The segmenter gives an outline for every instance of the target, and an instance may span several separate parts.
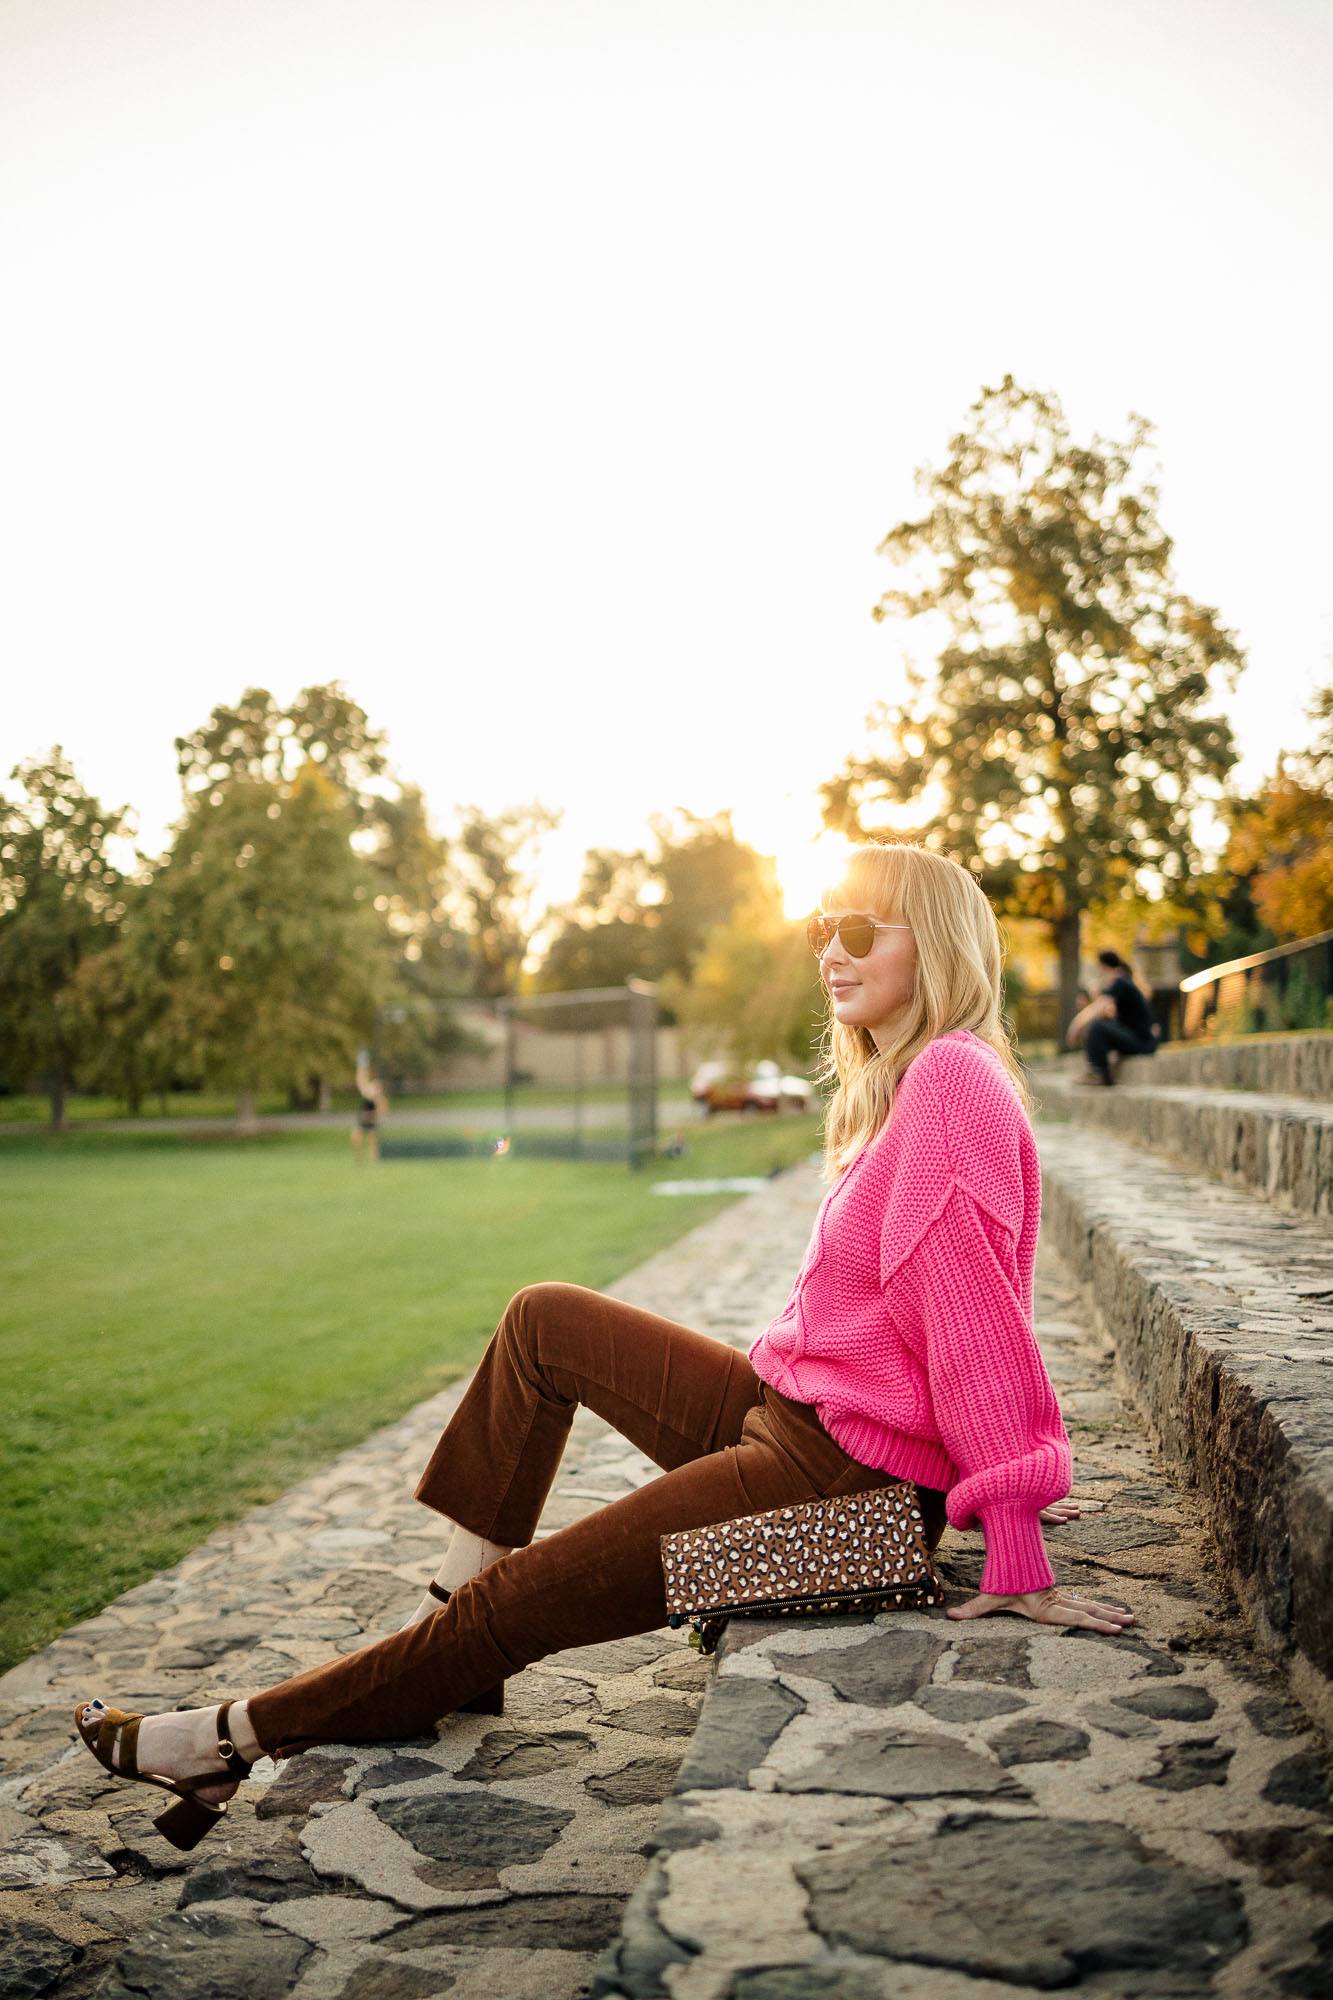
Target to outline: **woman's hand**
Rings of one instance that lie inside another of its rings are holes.
[[[1054,1502],[1039,1512],[1039,1520],[1048,1524],[1059,1525],[1079,1518],[1083,1512],[1097,1512],[1104,1511],[1106,1503],[1101,1501],[1078,1501],[1068,1498]]]
[[[1033,1593],[1002,1595],[982,1593],[961,1606],[948,1608],[946,1615],[951,1619],[961,1621],[976,1619],[997,1611],[1008,1611],[1041,1624],[1079,1627],[1110,1635],[1116,1634],[1135,1622],[1133,1613],[1125,1608],[1079,1597],[1076,1593],[1053,1586]]]

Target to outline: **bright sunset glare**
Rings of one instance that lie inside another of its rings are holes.
[[[870,616],[891,578],[876,545],[914,503],[913,469],[943,454],[979,389],[1005,373],[1063,396],[1076,433],[1122,433],[1131,409],[1155,420],[1180,583],[1235,627],[1252,663],[1229,707],[1252,780],[1301,737],[1301,711],[1333,645],[1328,579],[1333,403],[1326,393],[1333,171],[1333,6],[1296,0],[1124,0],[1096,9],[1053,0],[634,0],[190,0],[11,0],[0,12],[0,380],[7,384],[0,492],[3,769],[60,741],[92,791],[138,810],[142,845],[157,852],[180,802],[171,743],[253,684],[288,702],[301,686],[341,678],[447,830],[455,807],[540,800],[565,814],[543,860],[543,896],[571,897],[589,845],[640,846],[651,812],[735,810],[738,832],[778,858],[789,908],[808,910],[826,873],[817,789],[860,744],[867,711],[903,695],[906,634]]]
[[[842,835],[826,832],[817,838],[779,848],[775,858],[787,916],[794,918],[807,916],[816,908],[825,889],[836,881],[852,844]]]

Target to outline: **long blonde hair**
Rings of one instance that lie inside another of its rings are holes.
[[[854,848],[838,883],[825,892],[824,907],[843,907],[896,918],[911,928],[917,945],[917,964],[913,992],[890,1041],[880,1050],[867,1028],[842,1026],[829,1013],[819,1080],[835,1086],[825,1119],[825,1176],[832,1181],[876,1135],[891,1113],[898,1083],[911,1061],[933,1040],[954,1030],[968,1029],[997,1051],[1026,1109],[1031,1107],[1023,1073],[1001,1012],[1004,940],[989,901],[968,868],[912,842],[894,842]]]

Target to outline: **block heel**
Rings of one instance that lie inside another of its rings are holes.
[[[193,1850],[205,1836],[226,1814],[226,1805],[210,1805],[194,1797],[184,1797],[153,1819],[154,1828],[174,1847],[185,1852]]]

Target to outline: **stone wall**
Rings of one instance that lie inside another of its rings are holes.
[[[1252,1036],[1229,1043],[1166,1043],[1153,1058],[1128,1058],[1121,1064],[1121,1081],[1128,1083],[1150,1082],[1183,1086],[1199,1085],[1220,1090],[1245,1090],[1333,1102],[1333,1031]]]
[[[1164,1056],[1122,1065],[1121,1081],[1115,1089],[1078,1088],[1065,1070],[1044,1072],[1038,1079],[1038,1092],[1048,1113],[1061,1109],[1081,1124],[1107,1129],[1155,1152],[1173,1155],[1217,1178],[1257,1191],[1275,1204],[1321,1218],[1333,1217],[1333,1103],[1319,1104],[1305,1096],[1263,1096],[1252,1090],[1177,1086]]]
[[[1222,1559],[1266,1651],[1291,1660],[1294,1683],[1311,1710],[1333,1724],[1333,1388],[1333,1240],[1324,1228],[1273,1213],[1267,1206],[1120,1145],[1067,1128],[1043,1131],[1043,1232],[1077,1276],[1091,1287],[1122,1373],[1169,1457],[1196,1485]]]

